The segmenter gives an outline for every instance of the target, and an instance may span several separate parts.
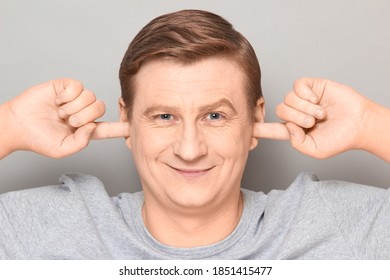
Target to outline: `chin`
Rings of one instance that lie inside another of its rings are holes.
[[[203,208],[209,205],[214,201],[216,196],[217,196],[217,192],[214,192],[209,189],[205,189],[201,187],[196,187],[192,186],[190,187],[182,187],[178,189],[173,193],[169,194],[170,199],[173,203],[182,208],[195,209],[199,208]]]

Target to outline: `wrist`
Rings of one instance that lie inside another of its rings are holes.
[[[16,144],[17,136],[14,132],[14,125],[12,125],[12,119],[13,117],[11,112],[10,105],[9,103],[5,103],[0,105],[0,128],[1,126],[0,135],[0,159],[17,150],[16,148]]]
[[[390,133],[389,129],[390,125],[390,109],[373,102],[369,102],[371,103],[368,105],[363,117],[359,137],[359,143],[358,148],[364,150],[373,154],[389,162],[390,162]]]

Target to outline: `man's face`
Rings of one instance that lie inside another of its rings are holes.
[[[169,207],[196,208],[224,201],[237,194],[249,151],[256,146],[256,140],[252,138],[252,118],[247,107],[244,74],[234,61],[224,58],[211,58],[189,65],[184,65],[168,60],[158,60],[149,62],[142,66],[135,79],[136,92],[130,126],[130,136],[127,142],[132,151],[139,174],[147,203],[155,203]]]

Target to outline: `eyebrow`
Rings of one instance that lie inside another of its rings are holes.
[[[237,112],[233,105],[231,101],[225,98],[223,98],[213,103],[202,106],[197,110],[200,112],[206,112],[211,111],[223,106],[227,106],[228,107],[236,114]],[[179,107],[162,105],[154,105],[150,107],[149,107],[145,110],[143,114],[145,115],[149,115],[157,111],[166,112],[176,112],[180,111]]]
[[[203,112],[206,111],[211,111],[215,109],[220,107],[225,106],[229,107],[234,113],[237,113],[234,107],[234,106],[231,101],[225,98],[223,98],[219,100],[211,104],[210,104],[200,107],[199,111]]]

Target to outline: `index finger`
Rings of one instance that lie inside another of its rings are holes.
[[[258,138],[267,138],[277,140],[290,140],[290,134],[285,124],[279,123],[255,123],[253,129],[253,137]]]
[[[128,122],[96,122],[97,125],[91,137],[91,139],[96,140],[105,139],[116,138],[125,137],[129,137],[129,133],[130,127]]]

